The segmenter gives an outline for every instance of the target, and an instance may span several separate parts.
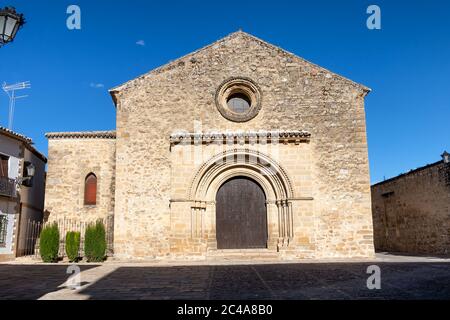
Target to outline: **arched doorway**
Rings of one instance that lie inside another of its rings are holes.
[[[267,220],[266,197],[264,191],[258,183],[249,178],[240,176],[229,179],[221,185],[216,195],[216,225],[217,249],[236,249],[267,248]]]

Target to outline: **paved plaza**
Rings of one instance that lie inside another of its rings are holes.
[[[66,282],[69,276],[67,272],[68,264],[43,264],[24,262],[0,263],[0,299],[186,299],[450,299],[450,259],[378,256],[374,261],[332,262],[310,262],[275,264],[271,263],[243,263],[236,265],[225,263],[189,265],[109,262],[100,265],[88,264],[80,264],[80,287],[76,289],[69,288]],[[369,276],[366,269],[371,265],[378,265],[381,271],[381,290],[369,290],[366,283]]]

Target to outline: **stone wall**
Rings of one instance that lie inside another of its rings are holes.
[[[450,253],[450,165],[442,162],[437,163],[372,186],[372,203],[375,247],[377,251],[399,252],[413,254],[434,254],[438,255]]]
[[[54,133],[46,134],[49,140],[48,153],[48,168],[46,184],[45,209],[49,215],[47,220],[52,221],[65,218],[80,221],[94,221],[100,218],[102,219],[114,214],[115,166],[115,132],[99,133],[93,133]],[[97,176],[97,204],[93,206],[84,206],[84,184],[86,176],[92,172]]]
[[[112,90],[117,107],[116,176],[115,205],[115,252],[118,258],[143,258],[166,257],[171,254],[171,236],[174,227],[171,221],[171,206],[183,210],[183,203],[173,204],[172,197],[181,196],[186,190],[186,185],[198,168],[190,166],[182,168],[170,148],[169,136],[175,131],[180,130],[191,132],[238,130],[307,130],[312,134],[308,145],[286,147],[280,160],[295,185],[294,199],[307,195],[314,200],[296,202],[297,221],[296,232],[297,245],[296,255],[320,258],[335,257],[368,257],[374,255],[364,103],[367,89],[350,81],[242,32],[237,32],[207,47]],[[259,114],[248,122],[238,123],[227,120],[218,111],[215,104],[215,93],[221,83],[229,77],[248,77],[258,84],[262,93],[262,105]],[[190,207],[184,208],[186,216],[190,216]]]

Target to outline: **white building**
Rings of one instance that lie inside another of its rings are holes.
[[[19,255],[23,255],[30,245],[27,232],[29,221],[42,221],[43,217],[44,194],[45,188],[45,166],[47,161],[46,157],[36,150],[31,139],[0,126],[0,261],[10,260]]]

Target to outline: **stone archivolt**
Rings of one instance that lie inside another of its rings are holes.
[[[263,189],[266,196],[267,204],[276,205],[278,213],[278,247],[287,246],[294,236],[293,219],[293,213],[291,200],[295,197],[291,180],[284,169],[275,161],[269,156],[257,151],[243,148],[241,149],[232,149],[219,153],[203,164],[194,176],[187,196],[191,204],[191,234],[193,237],[198,236],[203,237],[203,223],[197,223],[197,221],[204,221],[208,204],[215,205],[215,197],[218,190],[222,184],[233,177],[244,176],[252,179],[259,183]]]
[[[204,163],[196,173],[189,190],[188,198],[192,200],[201,199],[205,199],[213,201],[217,190],[224,181],[238,175],[247,175],[261,183],[264,190],[269,201],[282,200],[294,197],[293,189],[289,178],[286,172],[281,166],[268,156],[258,151],[247,149],[231,149],[220,153]],[[214,181],[218,176],[223,176],[219,181]]]

